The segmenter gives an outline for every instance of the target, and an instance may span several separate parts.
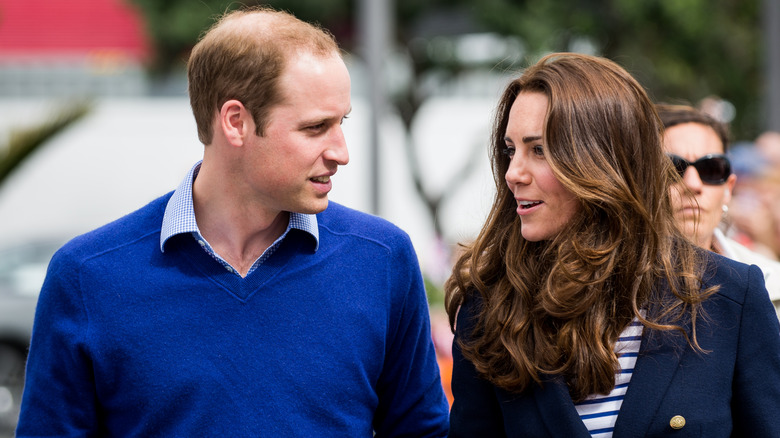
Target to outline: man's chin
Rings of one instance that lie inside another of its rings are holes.
[[[304,214],[317,214],[322,212],[326,210],[329,204],[329,200],[326,198],[318,200],[318,202],[303,206],[294,212]]]

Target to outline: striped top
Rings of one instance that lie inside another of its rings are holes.
[[[587,397],[584,401],[575,404],[575,408],[592,437],[603,438],[608,438],[612,437],[615,424],[635,366],[641,342],[643,327],[635,318],[630,325],[622,332],[615,346],[615,351],[619,356],[620,369],[616,376],[616,385],[608,395],[598,394]]]

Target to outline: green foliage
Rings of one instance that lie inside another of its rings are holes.
[[[91,109],[91,103],[83,102],[70,105],[60,111],[50,120],[30,128],[16,130],[11,132],[8,144],[0,148],[0,186],[21,163],[55,136],[73,123],[86,115]]]
[[[266,1],[248,0],[128,0],[139,9],[145,20],[147,32],[154,46],[155,56],[150,66],[150,71],[154,74],[164,76],[179,69],[185,64],[190,50],[201,35],[224,13],[246,6],[254,6],[265,5],[292,12],[301,19],[319,23],[335,32],[329,25],[339,28],[334,21],[348,19],[348,11],[347,0],[272,0]]]
[[[154,47],[155,57],[151,66],[152,73],[165,74],[179,66],[186,60],[187,52],[202,32],[206,30],[212,23],[214,18],[230,9],[241,6],[241,2],[216,0],[179,1],[139,0],[130,0],[135,6],[139,8],[144,18],[147,33]]]
[[[511,68],[520,68],[547,52],[579,50],[583,47],[592,47],[596,53],[617,61],[635,75],[657,101],[686,101],[694,104],[706,97],[715,95],[734,103],[737,112],[731,128],[737,138],[751,138],[759,133],[762,125],[760,114],[762,88],[761,53],[761,0],[402,0],[389,0],[395,8],[395,34],[399,47],[409,48],[419,32],[435,33],[437,29],[420,29],[422,20],[443,11],[459,10],[474,20],[480,30],[522,37],[528,52],[522,63],[512,59]],[[181,66],[198,37],[221,13],[246,5],[266,4],[279,9],[288,10],[304,20],[317,22],[332,31],[347,50],[356,51],[355,14],[362,0],[197,0],[129,0],[143,11],[157,55],[152,71],[166,73]],[[442,65],[429,56],[414,56],[413,67],[419,79],[425,71],[440,70],[446,81],[459,71],[458,64]],[[406,106],[409,117],[413,115],[420,102],[395,102]]]
[[[444,308],[444,299],[445,295],[442,286],[434,282],[428,277],[424,277],[424,284],[429,305],[429,307],[434,308]]]
[[[480,3],[480,18],[487,27],[506,34],[518,35],[524,39],[534,58],[551,51],[570,51],[577,41],[584,38],[591,42],[597,54],[617,61],[636,76],[656,101],[686,101],[693,104],[708,96],[717,96],[733,103],[736,108],[736,117],[732,124],[732,131],[737,138],[753,138],[760,132],[762,125],[760,114],[762,86],[760,0],[518,0],[485,0]]]

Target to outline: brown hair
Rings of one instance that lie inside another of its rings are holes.
[[[717,120],[713,117],[702,111],[691,106],[659,103],[656,108],[664,127],[669,128],[673,126],[688,123],[695,123],[712,128],[721,140],[724,152],[728,151],[729,141],[729,133],[727,125]]]
[[[257,126],[257,134],[262,136],[270,109],[282,102],[284,98],[278,84],[287,59],[292,54],[307,51],[317,55],[340,54],[337,43],[331,34],[319,27],[302,21],[288,13],[262,7],[256,7],[234,11],[225,15],[211,27],[193,49],[188,64],[189,96],[198,131],[199,140],[206,145],[212,141],[214,116],[224,102],[233,99],[240,101],[252,115]]]
[[[690,337],[682,327],[684,320],[696,320],[701,302],[701,261],[696,248],[683,237],[675,226],[668,189],[676,173],[662,151],[662,128],[653,104],[642,87],[623,69],[607,59],[577,54],[555,54],[546,56],[508,85],[499,103],[494,124],[490,154],[496,187],[493,207],[475,242],[465,248],[445,286],[447,308],[454,331],[457,311],[466,300],[476,296],[482,300],[471,336],[457,338],[465,357],[473,362],[478,372],[497,386],[516,393],[524,390],[532,381],[541,382],[541,374],[563,375],[575,401],[594,393],[608,393],[614,386],[618,361],[613,349],[620,334],[636,316],[647,328],[680,331],[697,349],[695,330]],[[544,132],[545,156],[559,181],[578,198],[582,208],[565,232],[548,241],[532,242],[523,239],[515,200],[504,179],[510,161],[502,152],[510,108],[521,91],[543,92],[549,100]],[[667,283],[672,295],[656,293]],[[641,317],[640,310],[648,310],[647,318]]]

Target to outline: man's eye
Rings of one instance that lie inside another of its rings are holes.
[[[506,147],[501,150],[501,152],[504,156],[505,155],[511,159],[514,156],[515,152],[515,148],[513,147]]]

